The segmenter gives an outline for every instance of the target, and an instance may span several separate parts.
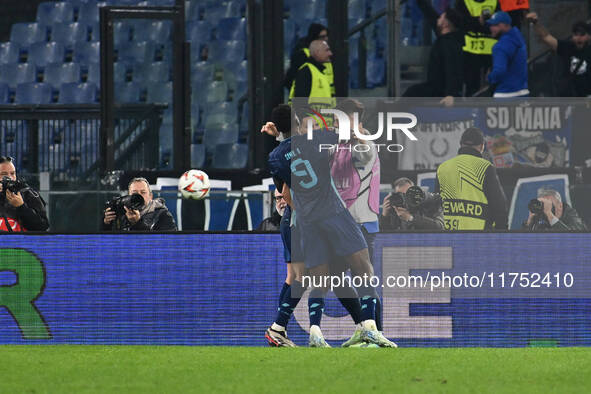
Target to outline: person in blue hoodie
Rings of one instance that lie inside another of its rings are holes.
[[[519,29],[511,26],[511,18],[506,12],[500,11],[493,14],[493,16],[486,22],[489,27],[493,37],[498,38],[498,42],[493,47],[492,53],[493,61],[492,69],[488,77],[488,81],[494,89],[493,97],[504,98],[521,97],[525,97],[529,96],[528,83],[527,50],[525,41]]]

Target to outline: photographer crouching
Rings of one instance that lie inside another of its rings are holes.
[[[408,178],[399,178],[394,183],[394,192],[385,197],[382,206],[382,213],[380,216],[380,231],[405,230],[444,230],[444,221],[441,197],[437,194],[425,192]]]
[[[148,182],[145,178],[138,177],[132,179],[128,185],[128,196],[117,197],[107,203],[104,213],[103,230],[120,231],[176,231],[177,228],[173,218],[166,206],[162,198],[153,199],[153,195]]]
[[[538,198],[531,200],[528,205],[529,213],[527,221],[523,224],[523,228],[532,231],[586,231],[587,229],[585,225],[574,208],[563,202],[560,193],[552,189],[540,189],[538,192]]]
[[[41,196],[24,182],[16,178],[16,170],[11,157],[0,156],[0,232],[46,231],[49,227],[49,223],[45,207],[45,203]]]

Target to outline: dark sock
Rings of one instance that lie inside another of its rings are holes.
[[[341,287],[333,289],[335,294],[338,298],[340,302],[343,306],[348,312],[352,318],[355,324],[359,324],[361,321],[361,306],[358,295],[356,291],[353,287]]]
[[[293,281],[293,284],[287,289],[283,295],[283,298],[279,306],[278,312],[275,321],[275,323],[281,326],[286,327],[292,314],[300,300],[302,291],[297,292],[302,286],[301,282]],[[295,297],[292,298],[292,291]]]
[[[323,310],[324,312],[324,299],[323,292],[318,289],[313,289],[310,293],[308,301],[309,316],[310,322],[310,326],[315,325],[320,326]]]
[[[376,298],[375,313],[375,320],[378,331],[383,331],[382,320],[382,306],[380,298]]]
[[[284,283],[281,290],[279,297],[279,307],[280,307],[283,301],[283,296],[284,298],[285,293],[290,287],[290,285],[286,283]],[[279,308],[278,309],[279,311]]]
[[[375,320],[375,314],[377,299],[378,298],[375,289],[368,287],[360,287],[359,289],[361,308],[361,321],[370,320]]]

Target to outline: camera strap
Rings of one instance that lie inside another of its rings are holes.
[[[12,228],[5,214],[2,214],[2,218],[3,218],[5,222],[5,226],[6,226],[8,232],[13,232]]]

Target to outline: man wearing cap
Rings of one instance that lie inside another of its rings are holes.
[[[534,30],[539,38],[562,58],[567,62],[569,74],[569,80],[565,87],[559,88],[559,96],[586,97],[591,95],[591,38],[589,26],[583,21],[576,22],[572,27],[572,35],[570,39],[566,40],[559,40],[550,34],[542,24],[538,22],[538,16],[534,11],[526,15],[526,19],[534,24]]]
[[[484,136],[478,128],[468,128],[463,134],[460,141],[460,148],[457,156],[444,162],[438,167],[434,193],[440,193],[443,200],[443,210],[446,230],[472,230],[507,229],[507,217],[506,200],[494,166],[488,161],[481,157],[484,150]]]
[[[523,36],[518,28],[511,26],[511,18],[506,12],[498,11],[486,22],[490,29],[492,37],[498,38],[498,42],[493,46],[492,55],[492,69],[488,77],[488,81],[494,88],[494,92],[493,97],[501,98],[524,97],[529,96],[528,83],[527,48]]]

